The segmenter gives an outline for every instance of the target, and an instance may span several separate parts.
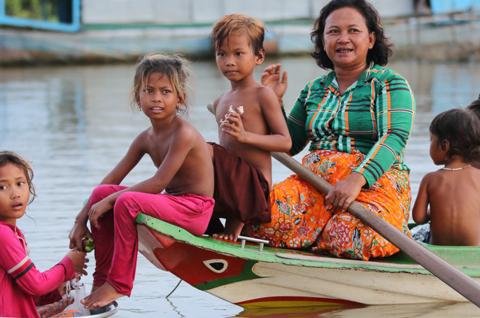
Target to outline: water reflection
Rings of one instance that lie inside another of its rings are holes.
[[[129,100],[134,65],[118,65],[114,66],[94,66],[0,69],[0,149],[15,150],[33,163],[38,197],[28,209],[29,218],[23,218],[18,225],[25,231],[31,250],[31,257],[40,269],[46,269],[58,261],[67,250],[67,236],[75,216],[94,185],[117,163],[135,136],[149,124],[142,114],[131,109]],[[413,195],[417,190],[419,181],[426,172],[435,169],[428,155],[428,126],[433,114],[450,107],[467,104],[478,96],[480,85],[480,64],[434,64],[406,61],[394,63],[390,66],[408,79],[415,93],[418,109],[413,135],[407,147],[406,160],[412,170],[411,176]],[[143,258],[139,256],[138,271],[132,298],[120,299],[118,317],[146,317],[151,316],[174,317],[231,317],[243,310],[182,283],[168,301],[163,299],[179,280],[169,273],[161,272]],[[204,107],[228,88],[228,84],[216,69],[214,63],[196,62],[193,66],[194,77],[192,98],[188,118],[208,140],[217,140],[216,122]],[[289,88],[285,98],[285,107],[290,108],[307,81],[324,73],[310,57],[300,58],[296,57],[269,62],[281,62],[289,74]],[[338,317],[355,313],[362,317],[382,317],[380,308],[369,307],[357,309],[338,309],[328,312],[301,313],[305,316],[285,316],[293,317]],[[152,176],[154,167],[149,159],[144,159],[125,181],[127,185]],[[286,168],[274,161],[274,181],[280,181],[290,174]],[[426,317],[422,306],[418,306],[417,317]],[[241,312],[241,317],[253,316],[253,312]],[[91,276],[85,279],[91,283]],[[409,317],[408,313],[401,317]]]
[[[178,315],[178,317],[183,318],[187,317],[183,315],[175,305],[169,298],[165,298],[167,302],[171,305],[172,311]]]

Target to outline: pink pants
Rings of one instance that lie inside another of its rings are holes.
[[[119,293],[129,296],[133,287],[137,261],[138,239],[135,219],[139,213],[144,213],[162,220],[179,226],[196,235],[200,235],[204,233],[207,227],[213,211],[214,203],[213,198],[190,194],[176,196],[165,194],[153,194],[138,192],[125,192],[118,197],[114,205],[113,213],[108,212],[99,220],[100,228],[92,227],[92,234],[95,241],[95,252],[96,268],[93,276],[94,280],[93,285],[97,287],[107,282]],[[99,185],[94,190],[88,202],[89,207],[111,194],[127,188],[125,186],[115,185]]]

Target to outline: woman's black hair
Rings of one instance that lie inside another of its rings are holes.
[[[375,35],[375,42],[373,48],[368,51],[366,64],[368,65],[372,62],[379,65],[384,66],[388,63],[388,59],[392,54],[391,43],[386,37],[381,23],[379,14],[373,6],[365,0],[331,0],[328,4],[323,7],[320,12],[320,16],[315,21],[313,30],[311,33],[311,39],[315,46],[315,51],[310,55],[315,59],[317,64],[322,68],[327,69],[333,69],[334,65],[324,50],[324,44],[323,35],[327,17],[334,11],[346,7],[350,7],[356,9],[365,19],[367,27],[370,33],[373,32]]]
[[[430,133],[438,137],[438,142],[445,140],[449,141],[450,147],[448,155],[450,156],[457,155],[462,156],[465,162],[469,163],[477,161],[480,156],[480,119],[471,111],[459,108],[458,108],[448,110],[437,115],[432,121],[430,125]]]

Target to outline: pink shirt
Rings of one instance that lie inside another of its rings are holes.
[[[25,239],[21,231],[15,226],[0,221],[0,317],[39,317],[35,304],[35,297],[41,296],[53,291],[57,288],[65,281],[74,278],[74,269],[72,261],[68,257],[64,257],[63,260],[45,272],[39,272],[29,257]]]

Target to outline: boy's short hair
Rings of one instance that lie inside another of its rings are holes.
[[[240,14],[229,14],[231,15],[226,15],[216,22],[213,28],[211,35],[212,43],[215,50],[218,50],[226,39],[233,33],[241,31],[246,33],[255,54],[258,55],[263,48],[264,36],[264,24],[260,21],[252,17]]]
[[[459,108],[455,108],[443,112],[437,115],[432,121],[430,125],[430,133],[437,136],[439,142],[446,140],[450,143],[450,148],[448,154],[450,156],[457,155],[462,156],[465,162],[469,163],[476,162],[480,156],[480,119],[471,111]]]

